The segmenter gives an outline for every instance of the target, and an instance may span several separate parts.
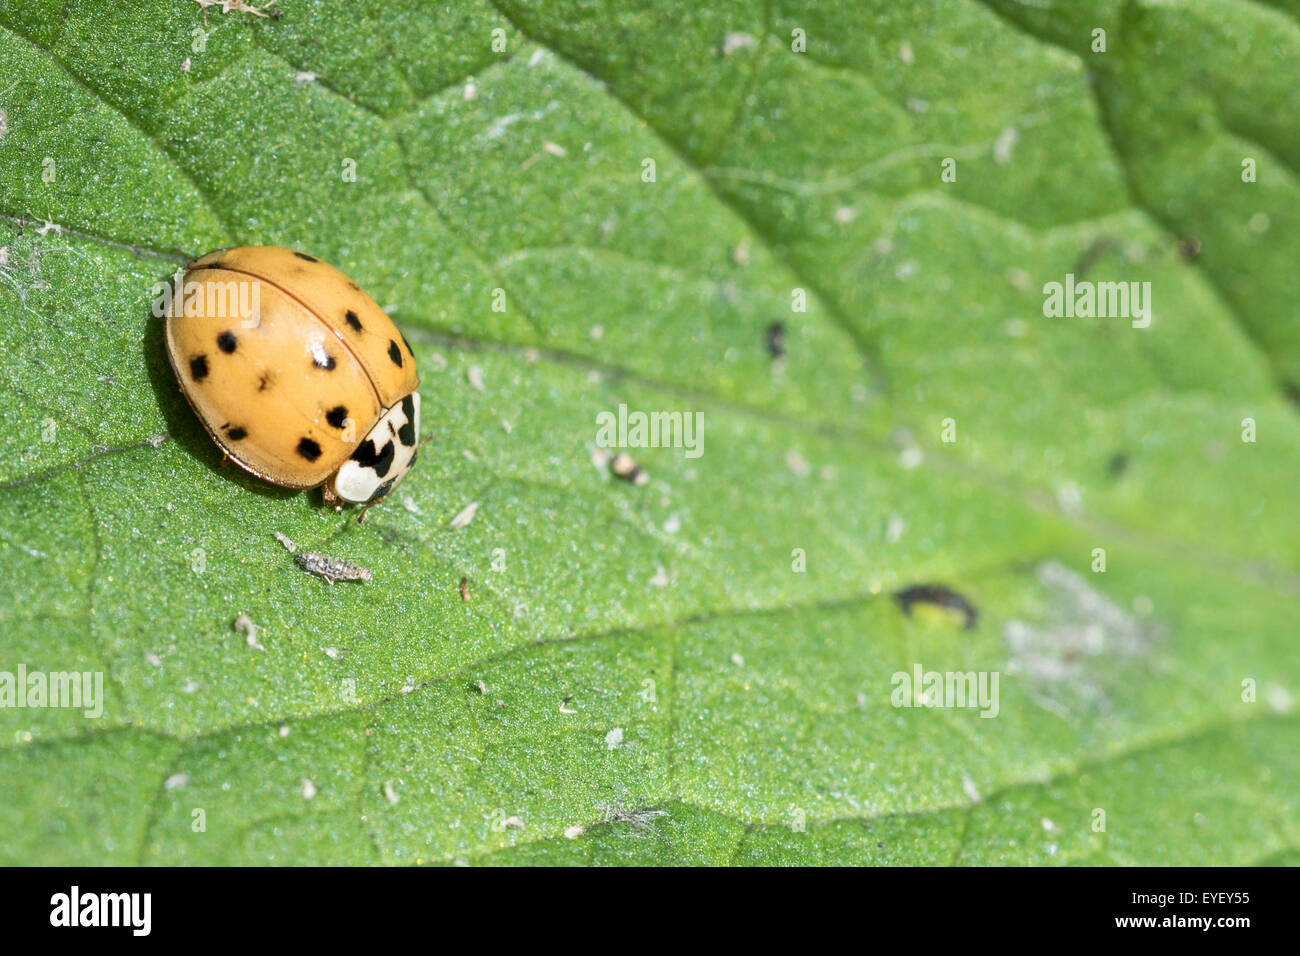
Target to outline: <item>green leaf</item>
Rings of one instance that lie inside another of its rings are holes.
[[[102,673],[103,715],[66,707],[0,707],[0,861],[7,863],[1243,863],[1293,860],[1300,850],[1295,635],[1300,589],[1295,476],[1300,470],[1300,130],[1294,125],[1300,15],[1296,2],[1051,2],[677,2],[605,6],[573,0],[322,5],[282,0],[279,20],[170,0],[0,3],[0,331],[0,671]],[[430,443],[413,475],[363,523],[225,468],[165,362],[151,291],[193,255],[239,243],[293,245],[344,269],[389,310],[415,348]],[[703,414],[703,450],[636,449],[649,483],[620,482],[595,455],[597,414],[619,407]],[[1044,316],[1044,285],[1085,271],[1090,281],[1150,282],[1153,322]],[[915,669],[999,676],[998,710],[893,706],[894,676]],[[275,535],[372,569],[373,581],[329,585],[298,568]],[[920,603],[906,616],[894,591],[941,582],[975,606],[976,624]],[[785,324],[783,360],[766,348],[772,322]]]

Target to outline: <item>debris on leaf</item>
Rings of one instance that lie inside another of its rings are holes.
[[[285,535],[279,532],[275,532],[274,536],[290,553],[294,553],[297,549],[295,543]]]
[[[470,601],[470,597],[468,587],[468,577],[461,577],[459,585],[459,591],[463,601],[467,603]]]
[[[260,6],[255,6],[244,0],[194,0],[199,6],[203,14],[205,27],[207,11],[209,7],[219,7],[223,14],[232,13],[247,13],[260,18],[280,19],[284,15],[282,10],[267,10],[276,4],[279,0],[270,0]]]
[[[753,50],[757,45],[757,40],[752,34],[741,32],[733,32],[725,35],[721,47],[721,51],[724,56],[732,54],[740,50]]]
[[[626,810],[612,806],[605,806],[603,822],[625,824],[636,830],[643,831],[652,827],[656,819],[667,815],[667,811],[649,808]]]
[[[219,7],[223,14],[234,12],[239,13],[247,13],[262,18],[278,19],[283,16],[283,11],[277,10],[265,11],[276,4],[279,0],[270,0],[260,6],[255,6],[244,0],[194,0],[203,12],[206,25],[206,15],[208,7]]]
[[[296,563],[305,570],[321,577],[331,584],[336,581],[353,580],[372,580],[373,576],[371,570],[341,559],[314,552],[305,552],[294,555]]]
[[[247,645],[251,648],[259,650],[265,650],[265,648],[257,639],[257,634],[260,629],[251,619],[246,613],[241,613],[236,619],[233,626],[236,631],[241,631],[245,633]]]
[[[473,521],[480,503],[476,501],[469,504],[463,509],[451,520],[450,525],[452,528],[457,529],[465,527]]]

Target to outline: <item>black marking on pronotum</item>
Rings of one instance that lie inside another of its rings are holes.
[[[768,325],[766,332],[766,344],[769,355],[774,359],[782,359],[785,355],[785,337],[786,329],[784,323],[778,320]]]
[[[348,413],[345,406],[339,405],[329,410],[326,415],[327,421],[334,427],[340,429],[344,428],[348,417]]]
[[[207,359],[205,355],[199,355],[192,358],[189,365],[192,378],[197,381],[201,380],[207,376],[209,371]]]
[[[402,367],[403,361],[400,349],[395,340],[390,340],[388,352],[390,358],[398,368]]]
[[[319,262],[319,260],[311,256],[304,253],[295,251],[293,254],[297,257],[306,261],[314,263]]]
[[[904,614],[910,617],[912,605],[918,603],[924,603],[959,611],[964,615],[964,630],[973,630],[976,624],[978,613],[975,607],[963,596],[945,585],[935,584],[916,584],[894,593],[894,597]]]
[[[368,467],[375,471],[379,478],[384,478],[391,467],[395,453],[394,444],[390,441],[385,443],[382,450],[377,449],[372,439],[367,439],[361,443],[353,453],[351,459],[363,467]]]
[[[363,326],[356,312],[352,310],[348,310],[345,314],[345,321],[349,327],[358,332],[363,331]]]
[[[368,500],[371,502],[376,502],[385,497],[391,489],[395,483],[396,479],[391,479],[377,487],[375,491]]]
[[[247,431],[245,428],[237,426],[232,428],[227,427],[227,437],[232,440],[237,441],[241,440],[247,437]]]
[[[227,330],[218,335],[216,340],[218,348],[223,352],[229,354],[234,352],[237,347],[237,339],[231,331]]]
[[[416,435],[414,419],[415,415],[414,400],[412,396],[407,396],[402,401],[402,409],[406,417],[406,422],[399,430],[397,434],[403,445],[409,447],[415,444]]]
[[[322,450],[319,444],[314,440],[308,437],[303,437],[299,442],[296,449],[297,453],[303,458],[310,462],[314,462],[320,458]]]

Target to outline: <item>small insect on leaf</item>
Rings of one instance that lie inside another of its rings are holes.
[[[975,628],[978,615],[976,608],[963,596],[945,585],[933,584],[916,584],[895,592],[894,596],[904,614],[910,618],[913,604],[922,603],[957,611],[964,616],[964,629],[969,631]]]
[[[785,339],[786,329],[784,324],[780,321],[773,321],[766,329],[766,344],[769,355],[774,359],[782,359],[785,355]]]
[[[295,555],[295,562],[305,570],[321,577],[331,584],[336,581],[353,580],[372,580],[373,576],[371,570],[341,559],[314,552],[303,552]]]
[[[611,459],[609,465],[612,473],[634,485],[638,486],[646,484],[649,480],[649,476],[637,461],[628,454],[620,452]]]
[[[459,591],[463,601],[468,603],[470,599],[468,584],[469,584],[467,577],[461,577],[459,584]]]

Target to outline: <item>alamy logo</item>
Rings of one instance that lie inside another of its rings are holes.
[[[911,672],[896,671],[891,678],[894,689],[890,697],[893,707],[960,708],[978,708],[982,718],[993,718],[999,714],[999,672],[949,672],[925,671],[918,662]]]
[[[1046,317],[1115,318],[1129,318],[1133,328],[1148,328],[1151,322],[1151,285],[1150,281],[1110,282],[1075,281],[1074,273],[1068,273],[1064,283],[1050,282],[1043,286],[1044,301],[1043,313]]]
[[[99,718],[103,712],[103,672],[28,672],[25,664],[20,664],[16,673],[0,670],[0,708],[63,708],[82,709],[85,718]]]
[[[596,415],[596,445],[603,448],[685,448],[685,458],[699,458],[702,454],[703,412],[656,412],[628,411],[627,404],[619,404],[617,413],[603,410]]]
[[[210,279],[202,284],[196,281],[182,282],[182,274],[178,272],[171,283],[157,282],[153,288],[152,314],[157,318],[206,316],[239,319],[243,328],[256,328],[260,322],[260,282],[247,280],[218,281]]]
[[[151,930],[151,893],[81,893],[78,886],[73,885],[69,893],[56,893],[51,898],[50,925],[56,927],[131,927],[134,936],[148,936]]]

